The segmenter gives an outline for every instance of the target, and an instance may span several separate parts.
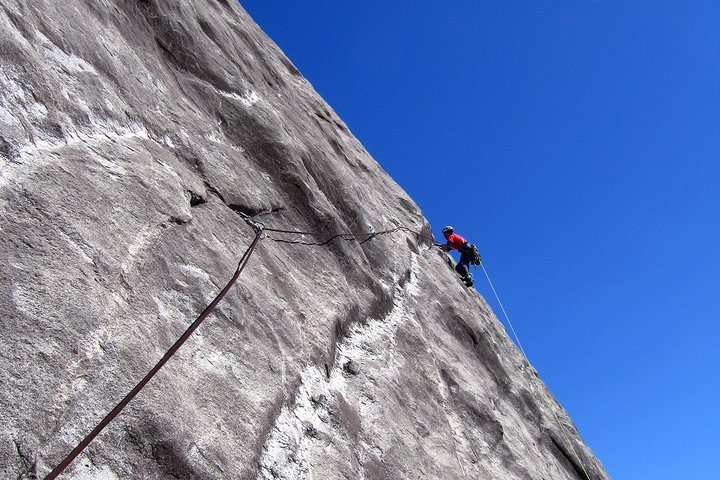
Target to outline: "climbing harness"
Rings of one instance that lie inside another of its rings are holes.
[[[241,212],[237,212],[243,219],[255,232],[255,236],[252,242],[239,261],[234,275],[222,290],[185,331],[181,336],[145,376],[103,419],[44,479],[51,480],[57,478],[87,446],[109,423],[114,420],[127,405],[145,386],[185,342],[214,309],[236,282],[257,246],[263,238],[282,243],[294,243],[304,245],[325,245],[337,238],[357,241],[362,244],[380,235],[384,235],[400,231],[404,231],[415,234],[420,238],[429,238],[405,226],[399,226],[391,229],[375,232],[309,232],[266,228],[263,223],[254,220],[259,214],[251,216]],[[327,239],[321,242],[314,242],[294,241],[269,237],[266,232],[297,235],[308,235]],[[358,237],[366,237],[359,241]]]
[[[566,441],[570,447],[578,465],[585,477],[583,480],[591,480],[573,444],[570,440],[568,433],[551,404],[544,390],[540,388],[540,393],[548,408],[553,414],[556,421],[559,426]],[[495,297],[511,330],[517,344],[524,358],[528,365],[531,365],[525,351],[504,307],[486,269],[484,263],[480,261],[480,265]]]

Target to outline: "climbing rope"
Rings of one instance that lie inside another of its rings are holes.
[[[181,336],[149,372],[145,376],[103,419],[45,478],[47,480],[55,479],[84,449],[126,406],[145,386],[185,342],[205,319],[215,308],[234,284],[247,264],[250,257],[260,241],[262,234],[262,226],[250,224],[255,230],[255,238],[241,258],[233,276],[223,289],[185,331]]]
[[[381,231],[373,232],[313,232],[293,230],[288,230],[272,228],[265,228],[265,232],[273,232],[283,234],[310,236],[321,239],[322,241],[291,240],[267,236],[269,240],[280,243],[304,245],[307,246],[324,246],[338,238],[348,241],[356,241],[361,245],[379,236],[394,233],[400,231],[404,231],[414,234],[420,238],[425,239],[433,239],[405,226],[399,226],[394,228]],[[360,241],[357,237],[366,237]]]
[[[583,480],[591,480],[572,442],[570,441],[569,434],[551,404],[544,390],[540,388],[540,393],[548,408],[553,414],[558,425],[559,425],[563,435],[571,450],[576,459],[577,463],[585,477]],[[531,364],[523,348],[519,338],[492,282],[483,262],[481,260],[480,265],[498,303],[504,316],[506,321],[510,328],[517,344],[527,364],[531,366]]]
[[[517,334],[502,303],[492,282],[485,267],[483,262],[481,260],[480,265],[489,284],[501,309],[508,324],[512,332],[516,342],[524,357],[528,364],[530,363]]]

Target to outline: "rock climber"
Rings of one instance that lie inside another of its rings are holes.
[[[472,287],[474,283],[472,276],[469,271],[469,264],[480,265],[481,258],[475,246],[469,243],[462,237],[454,232],[453,226],[445,226],[442,231],[447,243],[445,244],[435,244],[444,251],[456,250],[460,252],[461,256],[455,268],[460,275],[466,286]]]

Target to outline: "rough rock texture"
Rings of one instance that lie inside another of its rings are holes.
[[[0,312],[1,319],[0,478],[31,478],[45,476],[148,370],[226,282],[254,233],[235,212],[271,212],[261,217],[267,226],[319,230],[381,230],[402,224],[429,234],[428,224],[412,200],[389,178],[289,61],[238,5],[226,0],[178,2],[168,0],[0,1]],[[568,479],[585,478],[573,449],[592,479],[608,478],[601,465],[582,442],[570,420],[522,358],[480,295],[462,285],[443,255],[411,233],[398,232],[363,243],[338,240],[320,248],[263,240],[236,287],[154,380],[66,471],[67,478],[367,478]],[[555,414],[570,434],[564,436]]]

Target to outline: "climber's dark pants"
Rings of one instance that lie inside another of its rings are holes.
[[[469,272],[469,265],[471,262],[471,257],[469,252],[465,252],[463,251],[459,260],[455,268],[458,273],[464,278],[468,276]]]

